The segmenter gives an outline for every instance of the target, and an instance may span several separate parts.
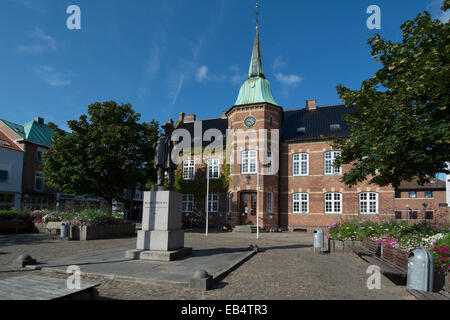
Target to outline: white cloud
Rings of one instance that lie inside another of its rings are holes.
[[[30,36],[34,41],[33,43],[26,45],[18,45],[17,50],[22,53],[30,54],[31,55],[35,55],[43,53],[49,51],[55,51],[58,49],[59,45],[55,39],[48,35],[39,27],[35,27],[30,34]]]
[[[65,86],[71,84],[72,81],[69,79],[67,77],[64,73],[56,71],[53,67],[46,65],[42,66],[36,70],[36,73],[46,82],[50,85],[56,87],[60,87]]]
[[[146,70],[149,75],[154,75],[158,73],[160,69],[161,63],[161,55],[163,50],[159,44],[155,43],[154,45],[153,43],[152,51],[150,56],[146,63]]]
[[[287,64],[284,60],[283,56],[277,56],[274,62],[272,67],[275,72],[276,72],[286,67],[287,65]]]
[[[200,66],[202,67],[198,68],[196,73],[195,78],[197,82],[203,82],[205,80],[209,79],[208,74],[208,67],[206,66]]]
[[[439,19],[441,22],[446,23],[450,20],[450,9],[445,12],[441,10],[444,1],[442,0],[431,0],[429,4],[427,6],[427,10],[429,10],[433,17]]]
[[[285,75],[281,73],[276,73],[275,75],[276,79],[284,85],[289,86],[296,86],[303,80],[300,76],[292,74],[293,75]]]

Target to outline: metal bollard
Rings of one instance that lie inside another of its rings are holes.
[[[320,251],[323,251],[324,247],[324,234],[322,229],[318,228],[314,230],[314,251],[315,253],[316,249],[320,249]]]
[[[407,289],[414,290],[433,292],[433,284],[434,262],[433,255],[429,251],[424,248],[420,248],[412,251],[409,256],[408,261],[407,285]]]
[[[70,222],[62,222],[61,227],[61,231],[60,235],[61,239],[69,239],[70,237]]]

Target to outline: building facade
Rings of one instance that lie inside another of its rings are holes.
[[[195,216],[204,222],[206,210],[212,225],[229,224],[233,226],[245,224],[258,224],[265,228],[282,228],[287,229],[312,228],[348,218],[363,218],[377,220],[401,219],[406,220],[448,222],[448,209],[442,205],[445,201],[445,183],[439,181],[423,187],[414,182],[402,185],[399,190],[363,183],[351,188],[340,182],[343,173],[350,169],[350,164],[337,169],[333,165],[335,160],[340,154],[339,150],[333,150],[330,143],[334,137],[349,137],[349,127],[341,118],[351,110],[342,105],[318,106],[315,100],[308,100],[305,107],[286,111],[274,101],[270,85],[264,74],[258,28],[254,42],[248,77],[242,86],[235,104],[220,117],[215,119],[197,120],[195,115],[180,114],[175,128],[188,131],[194,152],[184,155],[178,167],[184,180],[192,180],[207,161],[209,165],[210,179],[217,179],[225,170],[225,165],[230,167],[228,191],[220,194],[210,193],[208,199],[188,194],[183,195],[183,210],[186,219]],[[224,147],[224,151],[206,155],[194,151],[200,148],[205,152],[212,135],[215,137],[216,145]],[[417,191],[416,198],[405,197],[407,191]]]
[[[0,210],[8,210],[12,208],[20,209],[21,196],[22,192],[21,188],[22,184],[22,177],[24,153],[14,142],[0,131]]]

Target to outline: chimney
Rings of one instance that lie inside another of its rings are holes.
[[[307,100],[306,103],[306,107],[307,111],[315,110],[317,109],[316,100],[317,99],[312,99],[314,100]]]
[[[44,124],[44,119],[40,117],[35,117],[34,121],[40,124]]]
[[[183,112],[182,111],[179,115],[179,120],[180,122],[184,122],[185,118],[185,113]]]
[[[196,121],[196,115],[194,114],[188,114],[190,115],[185,115],[184,119],[184,123],[191,123],[195,121]]]

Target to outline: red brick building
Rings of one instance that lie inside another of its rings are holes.
[[[340,181],[343,173],[350,169],[349,165],[334,169],[333,163],[340,150],[333,150],[330,144],[334,136],[349,137],[349,128],[341,117],[350,111],[344,105],[316,106],[316,100],[308,100],[304,108],[285,110],[274,101],[270,85],[265,76],[262,61],[259,34],[257,29],[247,81],[241,87],[236,103],[218,119],[197,120],[195,115],[181,113],[175,128],[189,132],[194,150],[207,147],[213,135],[218,145],[224,146],[225,152],[209,156],[190,154],[183,157],[184,161],[178,166],[183,172],[183,178],[189,180],[194,178],[197,171],[209,158],[211,179],[217,178],[224,169],[224,165],[230,165],[229,191],[225,194],[210,194],[208,199],[197,199],[192,195],[184,195],[183,207],[186,217],[195,214],[205,215],[205,207],[208,202],[210,223],[218,225],[227,223],[233,226],[244,224],[257,224],[257,216],[260,217],[260,227],[280,227],[288,229],[323,226],[341,219],[361,217],[372,219],[408,219],[420,221],[427,219],[440,222],[448,222],[448,209],[440,204],[445,203],[445,183],[440,181],[422,187],[414,183],[404,183],[398,191],[390,187],[381,187],[365,183],[349,188]],[[416,191],[416,198],[409,197],[409,191]]]

